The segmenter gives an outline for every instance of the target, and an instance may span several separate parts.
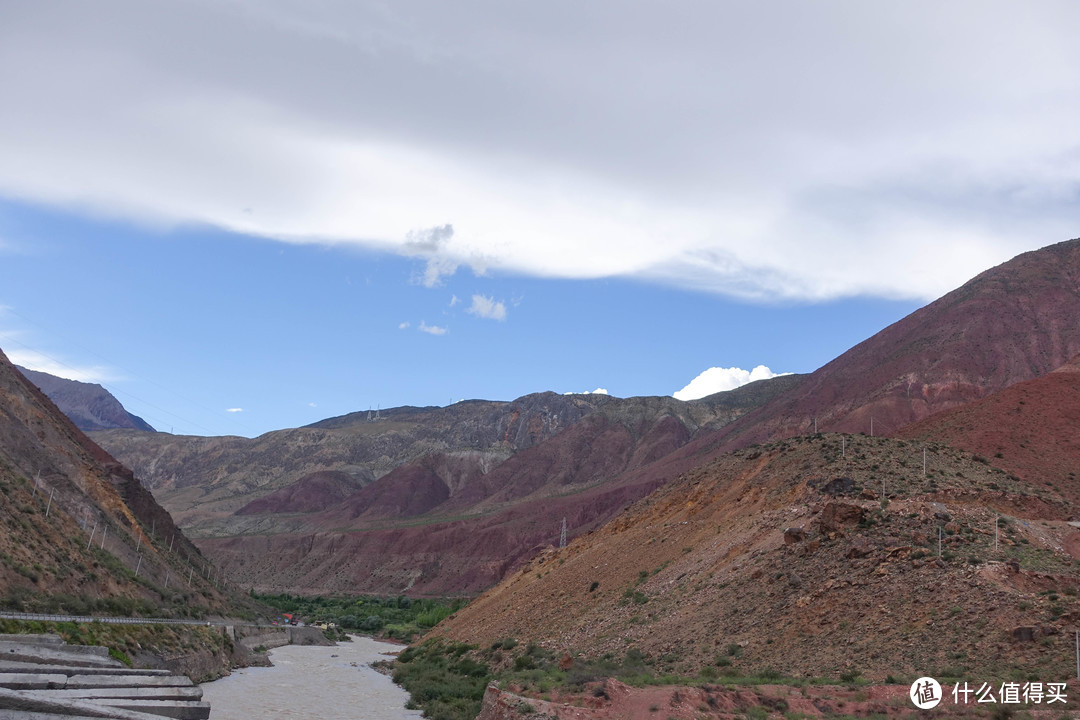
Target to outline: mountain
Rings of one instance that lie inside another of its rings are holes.
[[[149,432],[155,432],[153,428],[142,419],[128,412],[115,397],[99,384],[86,383],[62,378],[46,373],[16,366],[19,371],[40,389],[81,430],[88,431],[121,428],[126,428]]]
[[[938,444],[929,446],[929,472],[922,474],[922,443],[832,433],[796,437],[729,453],[664,485],[594,532],[579,537],[563,549],[549,548],[438,626],[434,633],[489,649],[509,637],[518,642],[515,652],[484,656],[508,668],[531,646],[543,649],[524,658],[525,668],[538,657],[563,658],[562,669],[590,659],[640,657],[653,673],[716,678],[718,674],[808,677],[916,678],[924,675],[987,678],[1036,675],[1055,681],[1073,676],[1073,627],[1080,618],[1077,530],[1065,521],[1077,508],[1051,486],[1023,482],[976,456]]]
[[[676,455],[690,463],[707,461],[728,450],[813,431],[814,427],[823,432],[860,432],[891,436],[904,427],[934,413],[979,399],[1016,383],[1044,375],[1080,353],[1080,325],[1074,321],[1080,314],[1080,242],[1078,238],[1026,253],[978,275],[969,282],[879,332],[802,379],[799,385],[715,432],[704,433]]]
[[[689,403],[669,398],[617,398],[601,395],[532,394],[508,403],[472,401],[441,408],[402,408],[380,411],[378,420],[363,412],[257,438],[183,438],[118,431],[94,433],[97,440],[135,467],[203,548],[240,583],[269,591],[473,594],[492,584],[542,546],[557,541],[565,517],[570,537],[596,527],[667,478],[647,471],[698,433],[724,424],[793,385],[799,378],[789,375]],[[312,473],[336,472],[334,483],[315,483]],[[340,488],[349,482],[363,486],[341,500]]]
[[[1024,254],[990,270],[866,340],[810,375],[781,378],[687,404],[668,398],[532,395],[510,403],[470,402],[443,408],[400,408],[370,422],[363,412],[251,440],[178,438],[113,430],[94,436],[141,475],[210,555],[255,587],[278,590],[335,591],[351,588],[377,592],[473,592],[496,580],[542,546],[555,542],[564,516],[571,537],[597,528],[627,503],[729,451],[768,441],[819,430],[892,435],[911,423],[1050,372],[1080,352],[1080,239]],[[308,502],[302,509],[278,495],[253,513],[251,503],[316,472],[328,470],[347,474],[362,488],[320,510]]]
[[[86,613],[97,610],[113,613],[193,616],[231,612],[237,606],[218,585],[220,575],[178,529],[169,516],[130,472],[94,443],[0,352],[0,603],[8,609]]]
[[[923,443],[943,442],[977,454],[988,462],[1031,484],[1042,485],[1061,493],[1074,508],[1080,504],[1080,435],[1075,431],[1080,424],[1080,357],[1074,357],[1069,362],[1044,376],[1017,384],[974,402],[933,415],[902,430],[899,437]]]

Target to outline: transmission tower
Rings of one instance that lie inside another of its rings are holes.
[[[560,535],[559,548],[565,548],[567,543],[567,529],[566,518],[564,517],[562,521],[562,526]]]

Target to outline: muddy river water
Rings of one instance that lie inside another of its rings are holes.
[[[274,667],[241,669],[222,679],[202,685],[205,700],[211,703],[211,720],[274,720],[283,719],[338,720],[362,718],[366,720],[414,720],[421,717],[420,711],[405,710],[408,695],[387,676],[368,666],[373,661],[387,658],[385,653],[398,651],[401,647],[362,637],[354,637],[352,642],[341,643],[332,647],[308,646],[285,646],[269,651]]]

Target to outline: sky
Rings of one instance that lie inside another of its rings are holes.
[[[166,433],[254,435],[367,408],[445,404],[471,398],[505,400],[540,391],[695,397],[781,372],[810,372],[896,320],[1015,254],[1075,237],[1080,170],[1080,49],[1070,35],[1080,19],[1076,3],[802,1],[645,3],[367,2],[360,0],[103,0],[93,3],[0,3],[0,349],[22,365],[105,386],[130,410]]]

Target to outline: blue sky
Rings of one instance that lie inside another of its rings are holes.
[[[606,390],[620,396],[675,393],[711,367],[715,389],[762,364],[775,372],[808,372],[917,307],[1020,252],[1075,237],[1080,158],[1074,123],[1080,109],[1080,51],[1068,33],[1080,19],[1075,3],[923,2],[887,5],[848,0],[806,2],[550,3],[540,6],[482,3],[231,0],[153,3],[107,0],[93,5],[48,2],[0,5],[0,218],[0,349],[31,367],[107,385],[136,415],[175,433],[252,435],[378,405],[440,404],[464,398],[510,399],[529,392]]]
[[[460,271],[436,289],[422,285],[422,261],[345,247],[283,244],[204,228],[161,231],[8,203],[0,206],[0,230],[19,241],[3,255],[3,349],[15,359],[61,375],[102,382],[131,410],[161,430],[187,434],[257,434],[370,407],[404,405],[443,405],[466,398],[509,399],[534,391],[583,392],[602,388],[617,396],[673,394],[710,366],[751,368],[764,363],[779,372],[808,372],[913,309],[919,303],[866,299],[809,304],[748,302],[626,279],[580,280],[541,279],[510,273],[480,276]],[[506,307],[503,321],[469,313],[474,294]],[[438,335],[420,331],[421,324],[447,331]]]

